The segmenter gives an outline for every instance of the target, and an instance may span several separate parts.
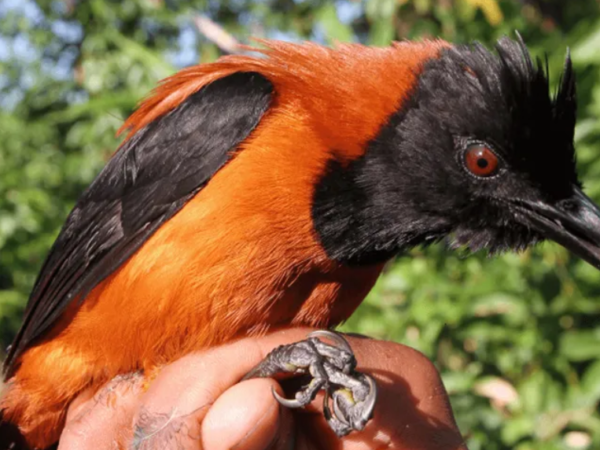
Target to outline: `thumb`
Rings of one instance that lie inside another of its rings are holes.
[[[274,380],[266,379],[251,379],[232,386],[217,399],[205,417],[202,426],[202,435],[203,447],[207,450],[223,450],[227,449],[246,450],[259,450],[281,448],[286,446],[292,439],[292,413],[286,408],[281,407],[274,398],[271,389],[276,388],[281,394],[281,389]]]

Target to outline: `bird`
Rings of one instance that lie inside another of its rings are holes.
[[[224,56],[214,62],[186,68],[163,81],[123,124],[124,141],[74,206],[43,265],[26,306],[22,326],[7,353],[3,371],[8,386],[0,401],[1,420],[16,425],[31,447],[43,448],[58,441],[68,405],[85,388],[96,388],[118,375],[141,371],[146,374],[193,351],[295,325],[330,330],[351,315],[371,289],[387,262],[416,246],[445,241],[452,248],[491,252],[519,251],[549,238],[600,269],[600,210],[584,193],[578,177],[573,139],[576,119],[576,81],[568,51],[557,90],[551,91],[547,63],[533,59],[522,38],[502,37],[491,50],[479,43],[453,44],[439,39],[395,42],[384,48],[352,43],[328,47],[317,44],[262,41],[250,53]],[[372,403],[372,378],[356,371],[351,351],[340,338],[328,344],[320,339],[333,336],[324,331],[274,353],[251,376],[272,375],[296,357],[300,373],[315,363],[321,374],[316,383],[330,395],[324,366],[357,380]],[[340,436],[363,426],[373,405],[349,412],[359,401],[345,403],[336,395],[332,427]],[[303,391],[283,403],[299,407],[317,393]],[[323,355],[336,348],[333,358]]]

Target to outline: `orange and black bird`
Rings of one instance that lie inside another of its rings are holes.
[[[491,251],[520,250],[545,238],[558,242],[595,266],[600,267],[600,211],[583,192],[577,176],[573,140],[576,113],[575,80],[569,56],[556,93],[550,93],[547,68],[532,59],[521,39],[502,38],[492,52],[479,45],[452,45],[443,41],[401,42],[382,49],[353,44],[328,48],[317,45],[266,41],[260,56],[230,55],[211,63],[188,68],[165,80],[124,124],[125,141],[75,205],[42,268],[27,305],[22,326],[8,352],[4,368],[8,388],[0,401],[3,420],[17,425],[31,447],[45,447],[58,440],[68,404],[84,388],[97,387],[120,374],[152,370],[195,350],[293,325],[328,329],[348,318],[370,290],[387,260],[413,247],[447,239],[450,245]],[[320,341],[316,336],[274,355],[251,375],[267,375],[299,360],[310,366],[318,388],[336,385],[331,374],[349,377],[363,387],[361,398],[335,403],[331,424],[340,436],[365,424],[375,394],[369,377],[354,371],[351,352],[340,343],[337,354],[318,349]],[[298,406],[315,393],[301,390],[294,400],[280,400]]]

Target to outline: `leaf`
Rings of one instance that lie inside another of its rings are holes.
[[[374,21],[371,31],[369,39],[369,44],[376,46],[384,46],[388,45],[394,38],[395,33],[395,29],[394,24],[391,18],[381,18]]]
[[[600,333],[597,331],[581,331],[575,330],[566,332],[561,336],[559,349],[560,353],[570,360],[573,361],[583,361],[600,357]]]
[[[511,446],[523,438],[532,434],[535,428],[535,421],[533,417],[527,416],[521,416],[508,421],[502,430],[502,441]]]
[[[574,46],[571,53],[574,63],[578,65],[589,64],[595,64],[600,63],[600,52],[597,51],[600,47],[600,28],[596,27],[595,31]]]
[[[351,42],[353,39],[353,33],[351,27],[346,24],[342,23],[338,17],[336,7],[334,3],[328,3],[317,12],[317,19],[323,28],[325,33],[325,37],[328,42]]]
[[[581,380],[581,389],[582,393],[585,397],[585,404],[590,405],[596,403],[600,400],[600,359],[588,367]]]

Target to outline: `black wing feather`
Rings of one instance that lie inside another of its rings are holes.
[[[274,86],[263,76],[253,72],[240,72],[215,81],[191,96],[175,109],[146,126],[125,143],[80,198],[66,221],[41,270],[26,308],[23,324],[9,350],[3,367],[7,378],[12,374],[16,359],[31,343],[51,327],[75,297],[82,300],[93,288],[133,255],[154,232],[185,205],[233,155],[235,149],[255,128],[270,105]]]

